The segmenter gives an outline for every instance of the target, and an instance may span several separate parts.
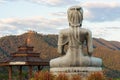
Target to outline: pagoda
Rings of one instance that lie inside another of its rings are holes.
[[[12,80],[12,70],[13,66],[18,66],[19,68],[19,80],[22,80],[22,67],[24,66],[28,66],[29,70],[29,76],[28,74],[29,78],[29,80],[32,76],[32,68],[35,66],[37,66],[39,71],[40,70],[44,67],[42,66],[49,66],[49,60],[44,60],[40,58],[40,53],[37,53],[33,52],[34,47],[30,45],[30,37],[29,39],[30,34],[26,40],[25,44],[21,46],[18,47],[18,51],[14,53],[11,53],[9,57],[5,58],[4,57],[1,61],[0,59],[0,64],[1,68],[3,66],[8,66],[9,78],[8,80]]]

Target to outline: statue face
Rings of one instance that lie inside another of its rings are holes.
[[[72,27],[77,26],[81,26],[82,25],[83,15],[83,11],[81,7],[77,6],[74,6],[68,9],[68,19],[70,26],[74,26]]]

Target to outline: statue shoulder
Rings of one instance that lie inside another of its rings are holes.
[[[67,36],[69,32],[69,29],[68,28],[60,30],[59,34],[64,35],[66,35]]]
[[[81,31],[85,33],[92,34],[92,33],[89,29],[81,28]]]

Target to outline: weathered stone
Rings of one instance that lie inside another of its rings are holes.
[[[69,25],[70,27],[66,29],[61,30],[58,38],[58,51],[62,56],[51,60],[50,63],[50,67],[51,67],[50,71],[55,73],[64,72],[68,74],[75,74],[73,73],[77,74],[82,73],[82,74],[87,72],[102,71],[102,67],[101,69],[102,64],[102,60],[99,58],[94,57],[92,56],[93,50],[92,35],[91,31],[87,29],[81,28],[82,24],[83,16],[83,11],[81,7],[77,6],[74,6],[68,9],[68,19]],[[86,42],[87,51],[88,55],[85,55],[83,51],[83,47]],[[64,47],[65,45],[69,45],[68,46],[67,52],[64,52]]]

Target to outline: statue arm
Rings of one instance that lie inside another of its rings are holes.
[[[58,53],[61,53],[59,54],[64,55],[65,54],[64,50],[64,46],[68,43],[68,41],[64,42],[64,38],[65,34],[64,31],[60,31],[58,38]]]
[[[92,56],[93,50],[93,46],[92,39],[92,35],[91,31],[88,31],[87,34],[87,51],[89,56]]]

